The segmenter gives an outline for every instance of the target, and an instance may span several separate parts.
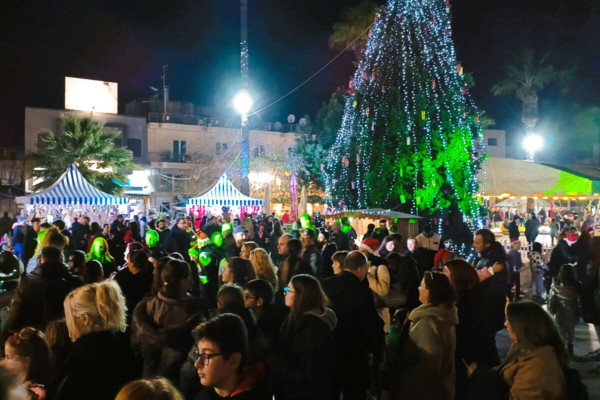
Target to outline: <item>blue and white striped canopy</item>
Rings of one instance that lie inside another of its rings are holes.
[[[78,170],[74,164],[71,164],[66,172],[51,186],[29,196],[17,197],[16,202],[23,204],[39,204],[56,205],[60,204],[67,205],[108,205],[127,204],[129,199],[122,197],[114,196],[103,192],[91,185]]]
[[[187,201],[187,206],[199,205],[212,206],[216,205],[221,206],[262,206],[264,201],[260,199],[256,199],[246,196],[236,189],[226,174],[223,174],[215,185],[206,193],[200,196],[189,199]]]

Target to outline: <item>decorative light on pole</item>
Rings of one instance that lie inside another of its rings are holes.
[[[241,115],[241,133],[242,137],[241,148],[241,192],[246,195],[249,195],[249,182],[248,178],[249,170],[249,138],[248,113],[252,105],[252,101],[248,91],[248,73],[249,55],[247,35],[247,27],[248,23],[247,12],[247,0],[241,0],[241,43],[240,41],[241,49],[240,59],[241,67],[241,90],[234,101],[236,108]]]

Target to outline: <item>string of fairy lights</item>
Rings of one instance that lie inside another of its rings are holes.
[[[399,200],[406,205],[406,211],[434,217],[447,213],[452,203],[456,204],[472,228],[482,226],[478,189],[478,172],[485,158],[477,155],[483,148],[483,135],[476,108],[468,92],[462,65],[457,61],[452,36],[449,0],[389,0],[386,7],[375,19],[364,54],[350,83],[341,127],[330,152],[325,170],[325,185],[331,205],[338,209],[358,209],[368,207],[384,207]]]

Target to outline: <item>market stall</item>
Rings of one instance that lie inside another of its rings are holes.
[[[71,164],[63,175],[53,184],[49,187],[27,196],[16,197],[16,203],[24,205],[24,213],[29,216],[38,216],[50,223],[55,220],[62,219],[69,226],[74,217],[86,215],[93,221],[104,223],[111,221],[116,214],[127,212],[128,198],[111,195],[101,191],[90,184],[79,171],[75,165]]]
[[[187,200],[186,205],[188,214],[192,213],[196,219],[199,219],[210,211],[211,214],[216,215],[223,213],[223,207],[227,207],[235,214],[239,213],[241,217],[247,214],[256,214],[261,212],[264,201],[260,199],[251,198],[241,193],[233,184],[227,175],[223,174],[219,179],[215,185],[210,188],[202,195]]]
[[[415,237],[419,234],[418,221],[421,217],[396,211],[381,209],[365,209],[348,211],[339,213],[320,216],[330,223],[346,217],[360,238],[367,230],[367,226],[372,223],[379,227],[379,220],[387,220],[387,226],[396,225],[398,229],[397,233],[401,234],[403,238],[403,242],[406,243],[406,239],[410,237]]]

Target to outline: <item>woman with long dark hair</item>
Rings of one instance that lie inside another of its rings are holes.
[[[281,270],[279,279],[280,287],[285,287],[293,276],[300,274],[313,274],[309,264],[302,260],[301,256],[302,250],[302,242],[298,239],[290,239],[288,242],[288,255],[284,262]]]
[[[455,355],[456,377],[456,399],[467,399],[469,382],[465,363],[475,362],[489,364],[493,361],[486,356],[496,349],[485,350],[485,341],[481,336],[482,327],[481,308],[483,294],[479,278],[475,270],[469,263],[462,259],[455,259],[446,262],[442,272],[449,278],[455,289],[457,294],[458,325],[456,327],[456,348]]]
[[[498,398],[498,393],[502,391],[502,386],[509,393],[508,397],[515,400],[532,399],[567,399],[567,388],[566,381],[563,371],[567,368],[568,358],[565,346],[553,321],[546,311],[537,303],[530,301],[509,302],[506,312],[507,319],[505,324],[513,343],[509,351],[506,361],[500,366],[489,370],[474,363],[468,366],[475,386],[481,390],[477,393],[472,393],[473,398]],[[479,386],[483,382],[496,384],[491,386],[487,384]]]
[[[390,309],[390,315],[394,314],[395,310],[401,307],[411,310],[420,305],[418,288],[420,283],[420,278],[416,263],[410,256],[392,252],[386,257],[390,276],[390,290],[385,298],[386,304]]]
[[[276,386],[284,399],[302,400],[307,399],[321,400],[334,399],[335,395],[336,348],[332,332],[338,322],[334,312],[327,307],[329,301],[317,279],[311,275],[301,274],[293,277],[284,290],[286,307],[290,308],[290,312],[282,327],[282,332],[276,367]]]
[[[136,242],[143,242],[140,226],[138,222],[132,221],[129,226],[129,229],[125,235],[124,239],[125,243]]]

